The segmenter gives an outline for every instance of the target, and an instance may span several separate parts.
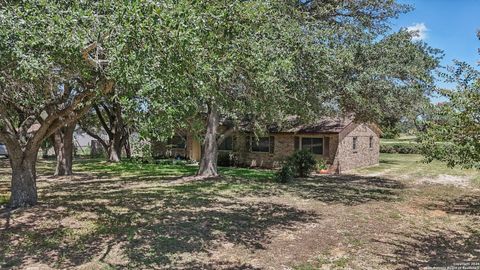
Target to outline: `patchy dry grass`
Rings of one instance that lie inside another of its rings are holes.
[[[124,268],[135,269],[392,269],[416,269],[428,266],[445,266],[460,262],[480,260],[480,192],[475,184],[479,172],[447,169],[440,164],[422,164],[419,156],[383,155],[381,166],[359,170],[347,175],[313,177],[282,185],[272,182],[273,171],[222,168],[223,178],[200,181],[185,180],[196,171],[196,167],[187,165],[163,165],[130,163],[110,164],[97,160],[81,160],[75,165],[76,176],[57,178],[51,177],[53,163],[40,161],[38,183],[40,202],[38,206],[12,211],[0,210],[0,268],[24,268],[28,266],[41,268],[110,269]],[[0,205],[7,201],[9,173],[8,164],[4,161],[0,166]],[[447,175],[451,181],[426,181]],[[465,184],[452,185],[453,178]]]
[[[468,170],[462,169],[458,167],[452,168],[447,167],[444,163],[438,161],[434,161],[430,163],[425,163],[423,157],[420,155],[402,154],[381,154],[380,161],[380,165],[361,169],[354,171],[354,173],[365,175],[380,175],[391,178],[414,182],[436,183],[466,186],[473,184],[480,187],[480,172],[474,169]]]

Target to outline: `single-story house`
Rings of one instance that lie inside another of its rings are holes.
[[[257,138],[252,132],[240,131],[227,138],[219,147],[219,153],[229,153],[234,156],[237,165],[242,166],[272,168],[279,167],[285,159],[296,151],[302,149],[309,149],[317,159],[326,161],[330,172],[338,173],[356,168],[379,164],[379,137],[381,132],[375,124],[357,123],[350,118],[323,118],[315,123],[307,125],[299,125],[284,129],[280,128],[270,128],[267,136]],[[199,161],[201,156],[201,143],[190,134],[175,136],[167,143],[153,143],[153,152],[155,156],[180,157]]]

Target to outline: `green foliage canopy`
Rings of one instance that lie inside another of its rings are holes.
[[[435,159],[447,162],[448,165],[452,167],[456,165],[467,168],[475,168],[480,169],[480,72],[474,69],[468,64],[457,61],[455,67],[450,69],[451,74],[445,74],[447,81],[456,83],[456,90],[450,90],[444,89],[439,91],[448,101],[435,106],[435,118],[427,122],[427,131],[421,136],[422,148],[427,161],[431,161]]]
[[[359,121],[379,121],[386,112],[393,114],[403,112],[422,97],[424,93],[430,91],[432,83],[431,71],[438,65],[439,52],[421,43],[411,42],[411,34],[404,30],[391,34],[387,21],[410,8],[391,1],[364,0],[360,1],[333,1],[323,4],[319,1],[292,1],[282,0],[222,2],[202,1],[165,1],[159,4],[158,12],[160,19],[150,26],[150,32],[162,38],[151,43],[145,42],[142,50],[133,50],[126,54],[126,59],[135,58],[140,51],[149,55],[141,67],[142,72],[133,81],[138,83],[137,97],[128,101],[132,110],[144,112],[138,116],[148,133],[171,134],[175,128],[202,131],[204,121],[203,114],[208,106],[215,106],[221,115],[238,125],[246,119],[260,129],[271,123],[280,122],[288,115],[298,115],[306,120],[325,115],[347,112],[356,114]],[[149,40],[144,37],[137,37],[141,40]]]

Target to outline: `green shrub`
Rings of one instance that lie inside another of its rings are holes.
[[[421,154],[421,150],[418,144],[414,143],[393,143],[391,144],[381,144],[380,147],[380,152],[383,153],[389,153],[408,154]]]
[[[9,196],[7,195],[0,195],[0,206],[3,205],[4,205],[8,204],[9,200]]]
[[[315,169],[317,164],[317,161],[311,152],[307,150],[301,150],[296,152],[291,156],[290,156],[287,163],[289,163],[293,168],[296,175],[300,177],[306,177],[310,175]]]
[[[287,162],[282,167],[276,174],[275,176],[275,180],[280,183],[286,183],[292,181],[295,175],[294,169],[292,165],[291,164]]]
[[[317,161],[311,152],[307,150],[302,150],[296,152],[288,158],[280,170],[276,174],[275,180],[281,183],[285,183],[291,181],[295,176],[304,177],[309,176],[316,168],[325,167],[326,169],[326,164],[323,162],[317,165]]]
[[[316,169],[319,170],[324,170],[328,169],[328,166],[326,160],[322,159],[321,159],[317,161]]]

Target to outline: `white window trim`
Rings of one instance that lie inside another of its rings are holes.
[[[322,156],[322,158],[325,154],[325,138],[328,136],[321,135],[323,136],[306,135],[301,135],[303,136],[298,136],[299,138],[299,149],[303,151],[302,138],[321,138],[322,140],[322,154],[319,154],[311,153],[315,156]]]
[[[271,136],[259,137],[258,138],[258,139],[263,138],[268,138],[268,151],[254,151],[253,148],[253,144],[255,140],[256,142],[256,137],[254,136],[250,136],[250,149],[249,149],[251,153],[270,153],[271,143]]]
[[[234,148],[233,141],[233,136],[232,138],[232,149],[230,150],[220,149],[218,148],[218,151],[221,152],[234,152],[235,146]],[[218,145],[219,148],[220,145]]]

